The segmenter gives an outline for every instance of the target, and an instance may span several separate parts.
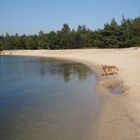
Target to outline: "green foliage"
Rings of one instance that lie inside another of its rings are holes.
[[[131,31],[133,36],[132,37],[133,45],[136,46],[140,46],[140,17],[139,17],[135,19],[134,19],[132,23],[132,27]]]
[[[104,29],[100,30],[97,31],[95,36],[96,36],[95,44],[97,47],[104,48],[117,48],[119,47],[118,43],[119,33],[120,29],[119,31],[119,26],[116,22],[114,18],[113,18],[110,24],[106,24],[104,25]]]
[[[36,48],[41,49],[47,49],[47,42],[46,33],[45,33],[42,31],[40,31],[37,39],[38,43],[38,47]]]
[[[47,48],[50,49],[60,49],[61,48],[60,45],[60,39],[57,33],[56,33],[52,31],[51,32],[47,34]]]
[[[45,33],[42,31],[39,32],[38,35],[21,35],[21,36],[17,34],[13,35],[9,35],[7,32],[5,35],[0,36],[0,52],[1,50],[12,49],[65,49],[86,48],[122,48],[134,46],[140,46],[140,17],[138,17],[134,19],[126,19],[123,15],[122,18],[121,24],[118,24],[115,19],[115,18],[112,19],[110,23],[105,24],[103,29],[100,29],[93,31],[89,29],[84,25],[82,27],[80,24],[76,30],[73,29],[71,30],[68,24],[64,24],[62,28],[58,31],[54,32],[55,31],[48,32],[50,33]]]
[[[60,42],[59,42],[62,49],[66,49],[70,48],[70,32],[71,32],[68,24],[64,24],[62,29],[60,29],[62,30],[58,32],[60,38]]]
[[[26,49],[37,49],[37,36],[36,35],[34,36],[31,35],[27,37],[26,35],[25,39],[25,43]]]

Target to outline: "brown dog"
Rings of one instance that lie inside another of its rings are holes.
[[[101,65],[103,70],[106,75],[109,74],[117,74],[119,69],[118,68],[117,66],[111,65]]]

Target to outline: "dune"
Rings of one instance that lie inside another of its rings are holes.
[[[89,133],[86,139],[93,140],[93,139],[100,140],[135,140],[140,139],[140,48],[136,48],[114,49],[86,49],[64,50],[16,50],[2,51],[1,54],[4,55],[15,55],[34,56],[53,57],[55,58],[68,59],[82,63],[86,65],[92,69],[96,73],[98,80],[97,86],[97,90],[100,95],[102,99],[101,109],[97,115],[96,122],[93,123],[93,127]],[[101,75],[103,72],[101,66],[102,64],[113,65],[117,66],[119,69],[118,74],[106,76]],[[120,88],[123,94],[113,94],[108,88],[116,88],[114,87]]]

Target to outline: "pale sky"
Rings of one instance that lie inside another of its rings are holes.
[[[61,28],[64,23],[68,23],[71,28],[77,28],[78,25],[85,25],[89,28],[94,30],[95,29],[102,28],[106,22],[110,22],[114,16],[119,23],[121,20],[122,15],[123,15],[127,18],[134,18],[140,16],[140,0],[0,0],[0,34],[2,34],[8,32],[9,34],[13,34],[17,33],[22,34],[33,34],[37,33],[41,30],[45,31],[43,32],[48,32],[52,30],[56,31],[57,30]]]

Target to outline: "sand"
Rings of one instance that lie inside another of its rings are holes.
[[[97,92],[101,95],[102,99],[102,103],[101,108],[97,116],[96,122],[93,122],[93,126],[87,137],[87,140],[139,140],[140,138],[140,48],[130,48],[126,49],[87,49],[65,50],[26,50],[8,51],[4,51],[0,54],[9,55],[16,55],[39,56],[53,57],[57,58],[68,59],[83,63],[91,68],[96,74],[98,79],[97,88]],[[119,67],[119,73],[116,75],[102,76],[103,72],[101,68],[101,64],[115,65]],[[122,90],[122,94],[113,94],[109,92],[108,87],[117,87]]]

